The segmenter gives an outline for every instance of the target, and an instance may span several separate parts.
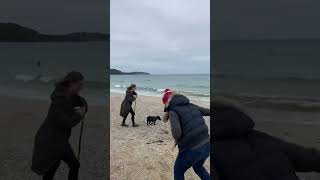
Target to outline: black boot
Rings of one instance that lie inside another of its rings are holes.
[[[131,118],[132,120],[132,127],[138,127],[139,125],[135,123],[134,119],[135,117],[133,114]]]
[[[124,117],[122,122],[121,126],[129,126],[125,124],[126,118],[127,117]]]

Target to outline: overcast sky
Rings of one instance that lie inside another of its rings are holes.
[[[267,0],[263,1],[253,0],[219,0],[217,1],[213,1],[213,24],[214,34],[210,38],[219,39],[248,39],[271,38],[320,38],[320,24],[318,23],[320,18],[320,1],[312,0]]]
[[[90,32],[106,32],[109,25],[109,13],[108,0],[28,0],[24,1],[18,0],[1,0],[0,5],[0,22],[14,22],[37,30],[42,33],[57,34],[64,34],[66,33],[83,31]]]
[[[110,16],[111,52],[111,67],[126,71],[144,71],[156,74],[179,74],[210,73],[210,0],[120,0],[111,0]]]

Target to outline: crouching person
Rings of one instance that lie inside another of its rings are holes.
[[[214,109],[214,113],[213,125],[212,127],[214,152],[211,160],[218,172],[220,180],[299,180],[299,179],[295,172],[320,172],[320,151],[312,148],[308,148],[295,144],[284,141],[278,138],[254,129],[255,122],[247,114],[234,105],[223,101],[217,101],[216,99],[213,105]]]
[[[188,98],[183,95],[175,93],[168,89],[166,89],[164,95],[162,99],[165,106],[165,113],[163,119],[164,123],[170,120],[171,130],[174,140],[175,138],[176,145],[178,145],[179,151],[174,167],[174,180],[184,180],[184,174],[188,169],[192,167],[196,174],[203,180],[209,180],[210,176],[206,169],[205,169],[203,165],[209,156],[210,152],[210,141],[209,137],[208,128],[203,117],[201,116],[210,116],[210,109],[203,108],[190,103]]]
[[[71,134],[71,129],[79,123],[84,115],[87,111],[87,104],[84,98],[79,95],[82,86],[83,76],[78,72],[71,72],[60,82],[57,84],[55,89],[51,95],[51,104],[46,118],[37,133],[35,139],[33,151],[32,164],[31,169],[36,173],[43,176],[43,180],[53,180],[55,173],[59,166],[61,160],[67,164],[69,168],[68,180],[78,180],[78,173],[80,164],[74,153],[71,146],[68,141]]]

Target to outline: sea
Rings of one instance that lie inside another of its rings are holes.
[[[260,106],[264,106],[290,110],[315,111],[320,111],[320,105],[320,40],[296,39],[284,39],[282,40],[262,40],[214,41],[213,66],[213,80],[212,89],[213,98],[226,98],[256,107]]]
[[[137,85],[137,90],[138,94],[148,96],[152,96],[161,97],[165,89],[168,88],[183,94],[187,96],[192,99],[206,101],[210,101],[210,74],[152,74],[148,75],[110,75],[110,92],[119,93],[125,93],[126,89],[129,85],[133,83]]]
[[[105,42],[43,42],[11,43],[0,42],[0,59],[1,63],[0,70],[0,94],[10,96],[19,96],[29,98],[49,99],[50,95],[54,88],[54,84],[69,72],[73,70],[81,72],[86,77],[82,94],[93,104],[106,105],[106,96],[108,92],[107,60],[109,49],[109,43]]]
[[[288,122],[296,124],[300,124],[319,125],[318,119],[320,110],[320,40],[300,39],[286,39],[278,40],[274,39],[272,40],[250,40],[228,41],[217,41],[213,42],[214,49],[213,56],[212,83],[211,88],[213,103],[215,99],[224,98],[252,108],[260,108],[270,110],[274,112],[274,116],[269,113],[269,117],[264,117],[258,116],[257,121],[260,119],[278,120],[282,122]],[[301,180],[313,180],[320,179],[318,174],[314,173],[298,174]],[[292,112],[297,117],[287,119],[291,115],[280,117],[276,117],[279,111],[285,112]]]
[[[114,92],[124,93],[127,86],[133,83],[137,84],[140,95],[161,96],[165,88],[170,88],[194,98],[209,101],[211,91],[214,98],[224,97],[257,107],[262,106],[308,111],[320,111],[320,40],[296,39],[284,39],[282,40],[249,40],[227,41],[215,41],[212,61],[212,77],[208,74],[162,74],[140,75],[111,75],[109,80],[108,74],[107,59],[109,47],[109,43],[99,42],[57,42],[25,43],[0,43],[0,94],[48,99],[56,81],[60,79],[69,71],[76,70],[83,73],[86,81],[83,92],[86,96],[91,98],[94,103],[104,103],[109,91]],[[212,82],[210,90],[210,78]]]

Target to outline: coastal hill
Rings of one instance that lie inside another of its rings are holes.
[[[123,72],[119,70],[115,69],[110,69],[110,74],[113,75],[147,75],[151,73],[143,72]]]
[[[30,28],[21,26],[17,24],[13,23],[0,23],[0,42],[76,42],[97,41],[109,41],[110,37],[109,34],[97,33],[93,33],[81,32],[73,33],[62,35],[54,35],[42,34]]]

